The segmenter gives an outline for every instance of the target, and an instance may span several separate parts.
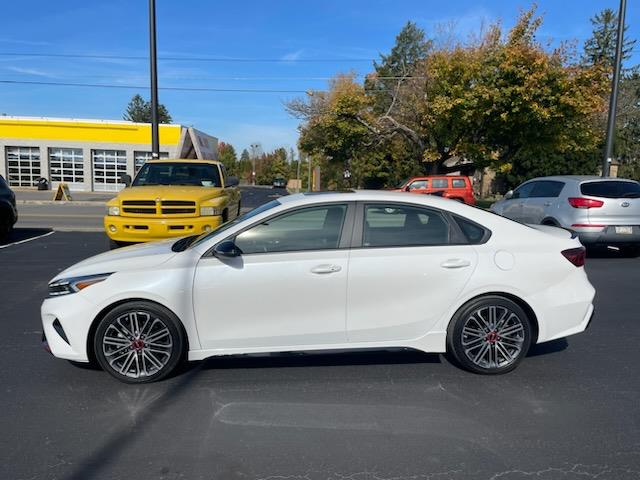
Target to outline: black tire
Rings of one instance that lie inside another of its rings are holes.
[[[11,216],[6,214],[2,211],[0,211],[0,243],[4,243],[4,242],[8,241],[10,235],[13,229],[13,222]]]
[[[121,242],[109,239],[109,249],[112,250],[113,250],[129,245],[125,242]]]
[[[239,201],[237,211],[237,216],[238,218],[241,214],[241,204]]]
[[[134,301],[117,306],[100,320],[93,339],[94,354],[101,367],[114,377],[125,383],[135,384],[148,383],[160,380],[171,374],[185,359],[187,348],[187,340],[179,320],[171,311],[155,303],[143,301]],[[130,314],[136,314],[138,331],[131,331],[136,325]],[[155,341],[152,346],[148,339],[153,337]]]
[[[222,214],[222,224],[226,223],[228,220],[228,211],[229,210],[225,209]]]
[[[459,366],[469,371],[480,374],[503,374],[514,370],[526,355],[530,346],[532,335],[531,320],[523,309],[514,301],[498,295],[488,295],[472,300],[459,309],[454,316],[449,326],[447,338],[447,350]],[[494,308],[494,317],[492,325],[489,309]],[[487,319],[487,324],[482,325],[480,320]],[[507,316],[509,320],[504,320],[503,313]],[[506,322],[500,326],[500,320]],[[501,337],[501,332],[508,332]],[[485,354],[480,353],[484,348]]]

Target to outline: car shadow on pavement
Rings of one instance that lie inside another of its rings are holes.
[[[355,352],[303,352],[251,355],[244,355],[217,357],[212,357],[202,361],[201,369],[242,369],[265,368],[310,367],[343,366],[360,365],[434,363],[441,363],[440,354],[429,354],[414,350],[403,349],[399,350],[383,350]],[[195,361],[192,365],[198,365]]]
[[[51,232],[53,230],[49,228],[15,228],[4,241],[0,241],[0,245],[5,245],[13,243],[20,242],[41,236]]]
[[[550,354],[559,352],[565,350],[568,346],[568,342],[566,338],[562,338],[543,343],[534,345],[531,346],[529,352],[527,353],[527,357],[531,357]]]

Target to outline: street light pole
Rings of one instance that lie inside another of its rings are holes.
[[[614,63],[614,69],[608,115],[606,139],[606,147],[602,167],[602,176],[605,177],[609,176],[611,163],[613,154],[613,146],[617,105],[618,89],[621,66],[623,45],[626,4],[626,0],[620,0],[620,5],[618,15],[617,37],[615,58]]]
[[[150,41],[150,67],[151,113],[152,117],[151,121],[152,133],[152,158],[159,159],[159,132],[158,95],[157,72],[156,30],[156,17],[155,0],[149,0],[149,19]]]

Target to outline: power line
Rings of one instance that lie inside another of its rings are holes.
[[[110,84],[82,83],[55,82],[47,81],[34,81],[12,80],[0,79],[0,84],[19,85],[59,86],[72,87],[106,88],[121,89],[149,90],[149,86]],[[310,90],[276,89],[260,89],[240,88],[236,89],[207,87],[159,87],[159,90],[172,91],[216,92],[223,93],[279,93],[302,94],[308,93]],[[383,92],[390,90],[364,89],[367,91]],[[314,92],[319,90],[312,89]]]
[[[159,56],[157,60],[172,61],[214,62],[223,63],[327,63],[350,62],[373,62],[375,59],[365,58],[344,58],[322,59],[280,58],[250,58],[228,57],[181,57]],[[61,58],[111,60],[142,60],[147,61],[149,57],[145,56],[109,55],[87,54],[69,54],[26,52],[21,53],[17,52],[0,52],[0,56],[55,58]]]

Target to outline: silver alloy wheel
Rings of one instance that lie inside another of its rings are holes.
[[[120,316],[108,325],[102,338],[102,348],[105,358],[112,369],[122,375],[134,378],[139,378],[154,375],[163,369],[171,357],[173,350],[173,340],[170,330],[162,320],[149,312],[143,311],[131,311]]]
[[[468,316],[464,324],[461,335],[462,345],[466,357],[477,366],[486,369],[492,369],[505,367],[516,361],[522,351],[525,338],[525,330],[522,319],[513,311],[503,305],[491,305],[478,308]]]

